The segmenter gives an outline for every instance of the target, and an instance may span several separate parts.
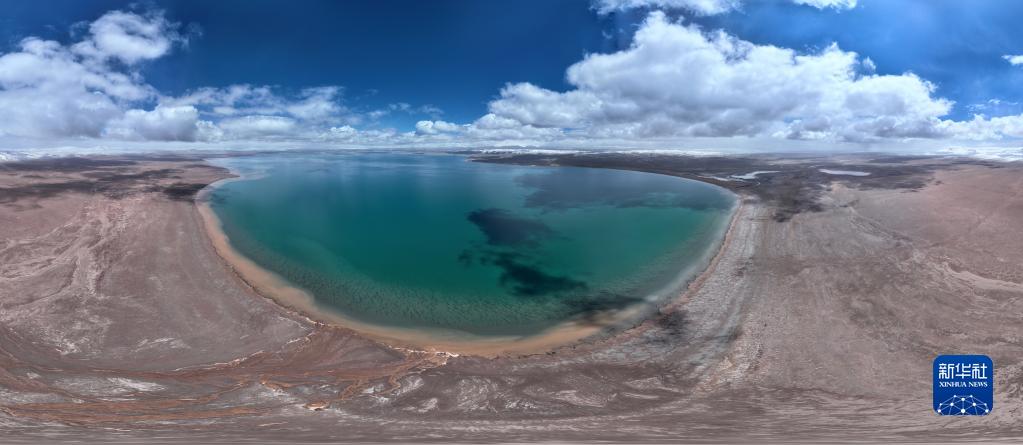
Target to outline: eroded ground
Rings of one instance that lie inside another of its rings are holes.
[[[642,326],[539,356],[487,359],[391,349],[344,330],[314,323],[251,292],[219,258],[207,239],[191,198],[202,185],[227,176],[226,172],[185,157],[67,159],[0,165],[0,437],[6,441],[46,439],[208,441],[218,440],[367,441],[770,441],[814,440],[863,441],[1014,440],[1023,435],[1023,344],[1023,166],[954,160],[856,157],[838,161],[804,157],[709,158],[621,155],[488,156],[488,161],[626,168],[696,178],[728,187],[745,197],[721,254],[690,292]],[[931,413],[931,360],[940,353],[988,353],[996,364],[996,399],[993,413],[983,418],[942,418]],[[738,181],[731,176],[773,169],[779,172]],[[870,172],[868,176],[829,175],[819,169]]]

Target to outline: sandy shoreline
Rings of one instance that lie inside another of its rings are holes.
[[[240,177],[220,179],[206,186],[196,194],[195,206],[202,219],[206,234],[218,254],[235,274],[258,294],[314,322],[350,329],[369,338],[393,347],[456,355],[472,355],[490,357],[537,354],[544,353],[603,335],[609,327],[630,323],[638,328],[649,316],[657,314],[658,308],[679,305],[712,271],[714,262],[725,248],[729,234],[737,221],[743,198],[737,194],[727,223],[715,236],[716,240],[704,255],[704,259],[688,270],[682,271],[682,282],[677,295],[660,302],[652,309],[649,304],[640,304],[617,311],[612,318],[605,317],[600,323],[568,321],[530,336],[488,337],[473,338],[470,334],[379,326],[359,321],[316,304],[314,297],[306,291],[291,284],[273,272],[260,266],[234,249],[209,201],[212,191],[228,182],[245,179]]]

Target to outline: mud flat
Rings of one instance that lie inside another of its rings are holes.
[[[1019,442],[1023,411],[1023,236],[1023,166],[952,159],[857,156],[839,161],[808,156],[715,159],[634,155],[545,155],[541,159],[504,156],[483,160],[636,169],[695,178],[777,170],[754,181],[721,181],[744,198],[719,254],[684,296],[634,328],[540,354],[486,358],[389,347],[350,330],[312,321],[257,294],[220,259],[193,201],[194,193],[228,173],[185,157],[92,158],[0,163],[0,441],[204,441],[446,441],[789,442],[793,441],[942,442],[976,440]],[[930,409],[930,362],[939,353],[989,354],[995,361],[995,410],[984,418],[952,419],[935,416]],[[826,175],[819,168],[870,172],[863,177]]]

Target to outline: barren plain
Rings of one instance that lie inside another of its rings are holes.
[[[443,441],[785,442],[802,441],[934,442],[964,440],[1023,441],[1023,215],[1023,165],[948,158],[851,155],[840,159],[805,156],[711,157],[599,153],[520,155],[471,153],[477,161],[641,170],[702,180],[733,190],[743,199],[718,255],[683,295],[637,326],[610,331],[541,354],[488,357],[389,346],[334,325],[316,322],[257,293],[216,253],[194,200],[198,190],[231,174],[187,155],[44,159],[0,164],[0,442],[38,442],[43,440],[200,442]],[[994,411],[983,418],[945,418],[931,411],[931,362],[937,354],[988,354],[996,363]],[[825,173],[821,170],[870,173],[862,176]],[[734,178],[756,171],[775,171],[745,179]]]

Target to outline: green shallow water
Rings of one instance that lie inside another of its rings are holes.
[[[387,326],[433,329],[483,335],[529,335],[563,322],[656,300],[679,290],[689,276],[703,265],[726,227],[735,199],[729,192],[705,183],[652,174],[602,169],[515,166],[471,162],[454,155],[348,153],[320,155],[294,154],[221,159],[214,161],[243,175],[243,180],[226,182],[213,190],[211,204],[235,250],[314,296],[318,305],[364,322]]]

